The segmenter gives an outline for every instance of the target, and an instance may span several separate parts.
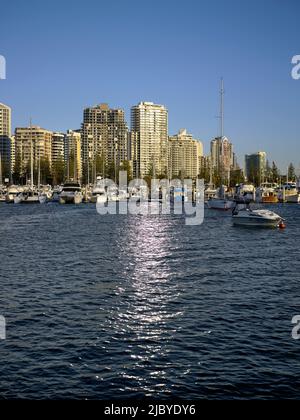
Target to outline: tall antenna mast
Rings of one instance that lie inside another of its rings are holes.
[[[223,78],[221,78],[221,82],[220,99],[220,131],[221,139],[224,135],[224,92],[225,94],[224,87],[224,82]]]
[[[32,130],[32,120],[30,117],[30,142],[31,158],[31,190],[33,190],[34,183],[33,178],[34,174],[33,167],[33,147]]]

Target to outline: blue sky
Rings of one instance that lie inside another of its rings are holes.
[[[0,55],[5,55],[7,62],[7,80],[0,80],[0,101],[9,104],[13,109],[13,127],[27,125],[31,115],[34,123],[52,130],[63,130],[80,127],[84,107],[107,101],[113,107],[125,108],[128,124],[130,120],[130,107],[142,100],[165,104],[169,111],[169,133],[173,134],[183,127],[203,141],[207,153],[210,139],[219,134],[219,85],[221,76],[225,81],[225,133],[233,142],[241,164],[245,153],[263,150],[284,169],[291,160],[300,168],[300,120],[299,116],[300,82],[291,78],[291,58],[300,52],[300,0],[188,0],[181,2],[166,0],[139,1],[133,0],[95,1],[83,2],[63,0],[41,1],[16,1],[1,4]]]

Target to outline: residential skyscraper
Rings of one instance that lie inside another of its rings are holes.
[[[76,131],[68,130],[65,136],[64,157],[65,162],[67,170],[67,178],[70,179],[72,178],[75,181],[80,181],[82,177],[82,152],[81,135],[80,130]]]
[[[231,142],[229,141],[227,137],[223,136],[222,137],[218,137],[211,141],[211,161],[212,169],[213,173],[217,173],[221,178],[224,182],[228,180],[230,175],[231,170],[236,163],[234,161],[233,146]]]
[[[131,108],[131,145],[133,165],[133,172],[135,177],[143,177],[147,175],[167,175],[168,171],[168,111],[164,106],[155,104],[151,102],[142,102]]]
[[[83,115],[82,134],[82,152],[83,168],[85,176],[91,180],[94,169],[97,164],[97,158],[104,160],[106,165],[111,165],[118,166],[123,162],[129,158],[128,151],[128,143],[129,139],[128,132],[128,128],[125,119],[125,112],[121,109],[112,109],[106,104],[101,104],[94,107],[86,108]]]
[[[53,164],[58,161],[64,160],[65,154],[65,133],[55,132],[52,135],[52,164]]]
[[[12,151],[11,136],[11,108],[4,104],[0,103],[0,153],[2,165],[2,173],[3,177],[11,177],[11,155]]]
[[[200,170],[200,159],[203,155],[203,143],[195,139],[194,139],[192,135],[187,133],[187,130],[181,129],[177,135],[169,137],[169,174],[170,178],[179,177],[195,179],[198,177]]]
[[[259,184],[264,181],[265,172],[266,170],[267,156],[265,152],[260,151],[260,152],[245,156],[245,175],[248,181],[253,182]]]
[[[42,159],[47,160],[51,169],[52,162],[52,139],[53,133],[38,126],[33,126],[31,127],[22,127],[16,128],[15,133],[15,145],[16,161],[16,165],[21,165],[18,169],[21,174],[27,173],[30,165],[31,157],[31,143],[32,147],[34,167],[37,168],[39,160]]]

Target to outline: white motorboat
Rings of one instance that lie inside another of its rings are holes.
[[[210,197],[207,202],[207,205],[209,209],[221,210],[226,211],[232,209],[235,205],[234,201],[228,198],[228,194],[226,192],[227,187],[225,186],[221,186],[217,191],[215,197]]]
[[[107,195],[105,189],[100,187],[95,187],[92,192],[92,194],[90,198],[90,202],[93,203],[106,203],[107,201]]]
[[[240,184],[236,186],[235,199],[239,201],[246,202],[244,203],[251,202],[255,202],[256,200],[256,190],[253,184]]]
[[[83,200],[83,196],[80,184],[76,182],[69,182],[64,184],[59,200],[60,204],[81,204]]]
[[[249,205],[244,205],[240,208],[238,203],[233,210],[232,215],[233,224],[241,226],[264,227],[272,227],[270,228],[279,227],[283,222],[283,218],[277,214],[271,211],[264,209],[251,209]]]
[[[278,194],[279,202],[296,203],[300,203],[300,195],[297,186],[297,184],[293,182],[287,182],[287,183],[283,185]]]
[[[231,209],[234,207],[234,203],[232,200],[219,198],[210,198],[207,202],[207,204],[208,208],[218,210],[222,210],[226,211]]]
[[[92,203],[106,203],[108,198],[107,195],[104,184],[100,176],[97,180],[96,184],[92,190],[92,191],[89,202],[90,201]]]
[[[209,186],[207,189],[206,188],[204,193],[205,195],[205,199],[206,203],[209,199],[213,198],[216,198],[217,196],[217,190]]]

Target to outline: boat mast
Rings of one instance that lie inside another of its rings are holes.
[[[224,82],[223,78],[221,78],[221,82],[220,99],[220,133],[221,139],[224,135],[224,92],[225,94],[224,87]]]
[[[33,148],[32,131],[32,121],[30,117],[30,140],[31,156],[31,188],[33,191],[33,184],[34,186],[33,181]]]
[[[0,152],[0,186],[2,186],[2,156]]]
[[[39,153],[38,170],[38,191],[40,191],[41,177],[41,171],[40,156],[40,142],[38,145],[39,149],[38,153]]]

